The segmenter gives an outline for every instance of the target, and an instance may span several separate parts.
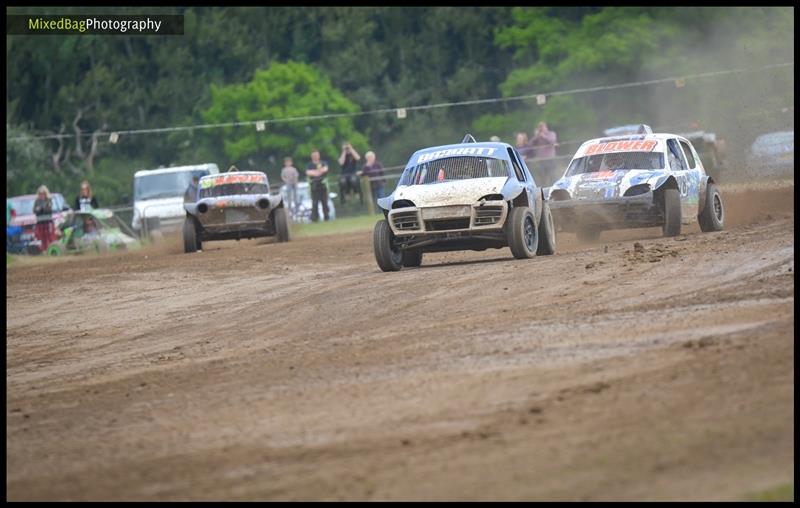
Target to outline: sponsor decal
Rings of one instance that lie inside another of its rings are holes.
[[[654,150],[658,143],[656,140],[645,140],[637,141],[629,140],[627,141],[620,141],[600,143],[591,145],[586,148],[585,155],[589,155],[616,152],[639,151],[648,152]]]
[[[220,185],[238,183],[265,183],[265,179],[263,175],[255,174],[225,174],[207,178],[203,178],[200,183],[200,187],[204,189]]]
[[[417,164],[441,158],[448,157],[465,155],[486,156],[492,156],[496,150],[496,148],[481,147],[466,147],[462,148],[458,148],[442,150],[420,154],[415,164]]]
[[[590,179],[604,180],[613,178],[616,172],[612,170],[604,171],[590,173],[588,174]]]

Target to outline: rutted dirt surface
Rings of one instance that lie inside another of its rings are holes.
[[[749,493],[792,481],[794,470],[794,189],[792,181],[763,187],[723,187],[729,221],[724,232],[702,233],[693,225],[677,238],[663,239],[658,229],[604,233],[596,243],[581,246],[569,233],[559,236],[558,255],[518,261],[506,250],[425,255],[422,268],[382,274],[373,260],[370,232],[302,239],[283,244],[259,241],[209,243],[203,253],[183,255],[178,239],[138,253],[61,260],[7,269],[7,495],[10,500],[301,499],[473,500],[740,499]]]

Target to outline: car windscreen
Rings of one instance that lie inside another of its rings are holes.
[[[33,214],[33,210],[35,198],[20,198],[18,199],[11,199],[12,208],[13,208],[17,216],[24,215],[28,215]]]
[[[631,152],[615,152],[586,156],[575,159],[572,161],[566,173],[566,176],[573,176],[586,173],[620,170],[649,170],[664,169],[664,158],[662,153],[658,152],[648,152],[635,151]]]
[[[208,170],[194,170],[192,171],[183,171],[149,174],[143,175],[135,178],[134,187],[134,200],[141,200],[176,197],[182,197],[187,189],[194,176],[199,178],[208,174]]]
[[[509,176],[509,165],[507,161],[499,159],[469,156],[456,156],[428,161],[406,169],[401,177],[399,185],[420,185],[458,180]]]
[[[200,198],[217,197],[236,195],[261,194],[269,194],[269,187],[264,183],[228,183],[200,189]]]

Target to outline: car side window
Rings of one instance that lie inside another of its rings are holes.
[[[686,141],[681,140],[680,143],[687,161],[688,161],[688,168],[693,170],[696,166],[696,162],[692,152],[692,149]]]
[[[667,141],[669,164],[670,162],[670,169],[673,171],[682,171],[687,169],[685,162],[682,156],[681,151],[678,147],[676,140],[674,138]]]
[[[526,179],[517,158],[515,151],[510,148],[507,148],[517,179],[520,181],[525,181]]]

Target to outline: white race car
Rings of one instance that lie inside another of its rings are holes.
[[[721,195],[712,178],[707,175],[697,152],[688,140],[675,134],[653,133],[649,127],[643,126],[643,134],[608,137],[589,140],[580,146],[564,174],[549,190],[550,205],[557,226],[560,230],[575,232],[582,241],[596,240],[603,230],[661,226],[665,236],[675,236],[681,233],[681,225],[697,220],[702,231],[720,231],[724,224],[724,209]]]
[[[536,185],[524,161],[514,147],[505,143],[477,143],[469,134],[461,144],[440,146],[419,150],[412,155],[393,194],[377,201],[386,218],[377,223],[374,230],[374,250],[377,263],[383,271],[396,271],[404,267],[419,267],[424,252],[435,252],[509,247],[516,258],[530,258],[537,254],[546,255],[555,253],[555,231],[552,218],[541,188]]]

